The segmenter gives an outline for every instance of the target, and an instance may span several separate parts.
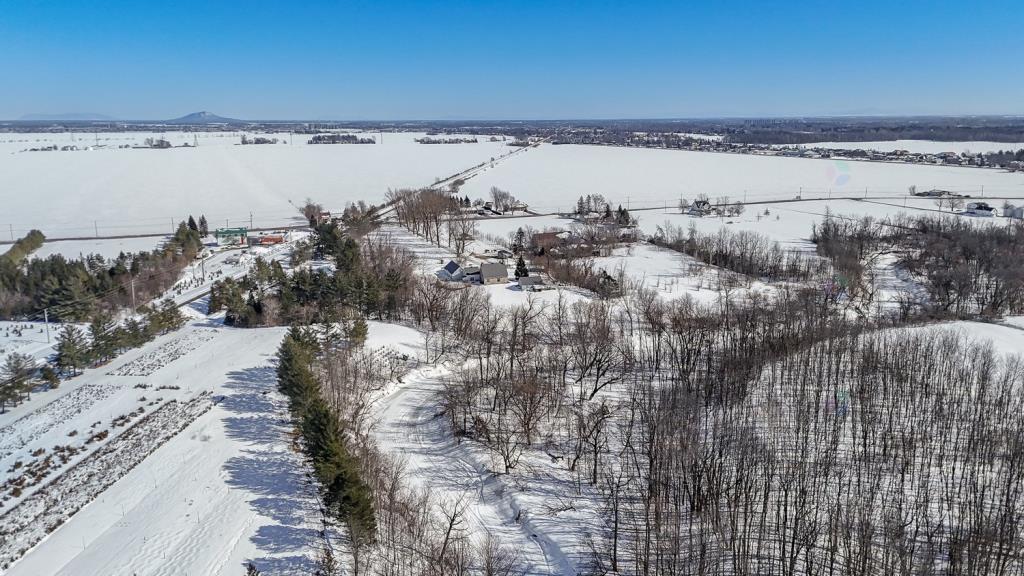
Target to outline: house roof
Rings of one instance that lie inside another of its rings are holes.
[[[507,278],[508,274],[508,270],[503,264],[495,263],[482,263],[480,269],[481,279],[485,280],[489,278]]]
[[[458,263],[451,259],[443,268],[448,274],[454,274],[462,267]]]

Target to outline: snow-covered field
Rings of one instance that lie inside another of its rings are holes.
[[[692,199],[701,192],[712,198],[728,196],[733,200],[767,200],[792,198],[801,193],[804,197],[859,196],[867,189],[870,195],[905,195],[909,186],[916,185],[920,189],[940,188],[977,195],[983,186],[987,195],[1024,196],[1024,174],[985,169],[731,154],[598,146],[546,144],[504,162],[469,180],[462,190],[472,198],[488,196],[492,185],[507,190],[539,212],[571,211],[578,197],[597,193],[623,208],[676,206],[680,198]]]
[[[292,223],[299,215],[289,201],[300,205],[308,196],[333,209],[341,209],[347,201],[381,202],[389,188],[422,186],[516,150],[499,142],[450,145],[421,145],[412,141],[422,133],[384,133],[382,145],[306,145],[307,135],[288,145],[233,146],[238,139],[212,134],[198,134],[198,148],[150,149],[100,149],[88,151],[18,152],[30,145],[43,145],[68,135],[41,135],[46,141],[0,145],[0,168],[5,188],[4,225],[13,224],[17,236],[37,227],[50,237],[92,236],[98,226],[100,235],[168,232],[171,225],[192,215],[206,214],[211,226],[250,224],[267,227]],[[141,140],[146,134],[100,135],[109,138],[124,137],[127,144]],[[192,134],[168,133],[167,137],[191,139]],[[12,134],[1,137],[32,137]]]
[[[52,255],[59,254],[69,259],[78,259],[91,254],[97,254],[107,259],[113,259],[123,252],[127,254],[154,250],[164,243],[166,237],[143,237],[137,238],[78,240],[45,242],[42,247],[33,253],[32,257],[44,259]]]
[[[811,143],[803,146],[851,150],[856,149],[873,150],[884,152],[889,152],[897,150],[905,150],[912,153],[933,154],[948,152],[965,153],[963,152],[982,153],[1024,149],[1024,143],[1013,143],[982,141],[954,141],[948,142],[917,140],[896,140],[894,141],[853,142],[829,142]]]
[[[213,406],[119,479],[97,478],[79,483],[76,495],[110,479],[117,481],[57,529],[5,573],[11,575],[148,574],[240,574],[249,559],[265,574],[311,574],[312,555],[322,527],[317,499],[303,461],[289,443],[286,405],[274,390],[276,383],[271,360],[285,329],[240,330],[208,327],[201,321],[182,330],[214,333],[214,337],[184,358],[172,359],[148,376],[110,376],[106,373],[164,346],[159,340],[102,368],[89,371],[64,385],[77,389],[90,382],[149,383],[150,389],[127,387],[78,416],[56,421],[38,444],[47,447],[70,440],[65,433],[99,420],[105,428],[120,402],[144,405],[137,396],[176,398],[183,402],[209,392]],[[180,390],[156,390],[163,385],[180,385]]]

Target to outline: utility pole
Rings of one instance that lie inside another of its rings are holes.
[[[15,239],[13,229],[13,224],[9,224],[10,232],[10,236],[12,241],[16,240]]]
[[[98,239],[99,236],[98,231],[98,221],[96,220],[94,220],[94,231],[95,235]]]
[[[46,332],[47,342],[48,343],[50,343],[50,334],[48,326],[48,308],[44,308],[44,323]]]
[[[252,230],[253,228],[253,215],[251,211],[249,213],[249,229]]]

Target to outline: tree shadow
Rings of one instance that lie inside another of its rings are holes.
[[[251,540],[262,557],[251,560],[263,574],[309,574],[313,572],[312,543],[318,536],[317,526],[320,515],[302,456],[294,452],[289,441],[291,426],[287,418],[286,402],[276,391],[276,372],[271,365],[232,371],[224,387],[228,394],[217,400],[217,405],[230,414],[223,419],[227,436],[245,445],[243,454],[229,458],[223,467],[228,485],[251,495],[247,502],[250,508],[262,517]]]

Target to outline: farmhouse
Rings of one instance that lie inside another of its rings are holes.
[[[505,265],[497,263],[483,263],[480,267],[481,282],[486,285],[505,283],[508,279],[508,271]]]
[[[701,200],[695,200],[690,206],[688,211],[690,215],[697,216],[703,216],[712,212],[712,208],[710,202],[707,200],[699,199]]]

